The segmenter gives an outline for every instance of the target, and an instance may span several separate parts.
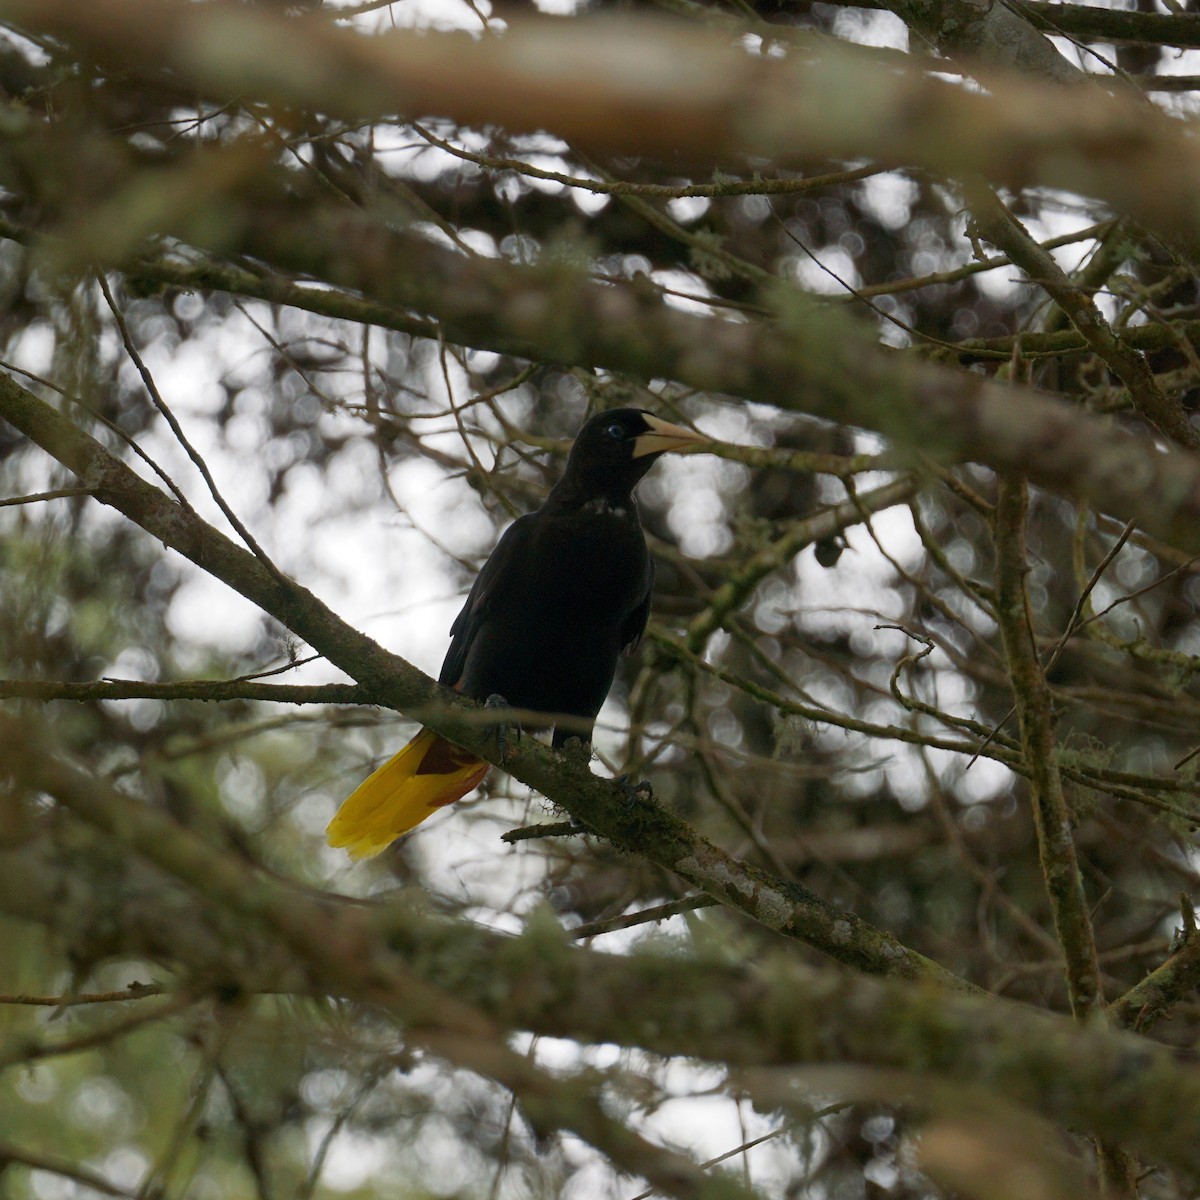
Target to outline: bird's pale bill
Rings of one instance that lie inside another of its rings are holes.
[[[712,439],[682,426],[670,423],[648,413],[644,413],[643,418],[650,427],[650,431],[640,435],[634,440],[633,457],[637,458],[649,454],[668,452],[684,453],[702,449],[711,443]]]

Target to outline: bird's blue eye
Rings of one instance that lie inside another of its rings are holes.
[[[606,428],[605,432],[607,436],[615,440],[622,440],[625,436],[625,430],[622,425],[615,423]]]

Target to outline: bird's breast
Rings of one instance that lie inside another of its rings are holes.
[[[620,624],[628,613],[644,597],[649,566],[648,554],[640,524],[624,510],[600,505],[582,510],[573,519],[554,523],[543,531],[536,548],[537,561],[531,572],[547,605],[556,602],[609,613],[616,624]]]
[[[579,654],[592,653],[604,658],[619,652],[621,631],[648,591],[650,578],[649,556],[639,524],[610,510],[591,512],[581,511],[542,525],[531,540],[526,553],[509,565],[504,584],[491,599],[486,636],[489,654],[497,653],[492,636],[503,632],[504,640],[525,655],[548,656],[552,661],[574,646],[569,659],[577,662]]]
[[[596,506],[555,513],[553,519],[536,521],[489,596],[486,614],[475,631],[466,654],[462,683],[465,693],[480,698],[497,693],[519,708],[594,716],[608,691],[622,647],[629,639],[628,622],[650,591],[651,567],[645,539],[635,513],[622,513],[612,506]]]

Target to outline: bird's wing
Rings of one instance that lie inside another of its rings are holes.
[[[486,616],[493,597],[504,576],[525,553],[530,543],[533,531],[531,519],[535,514],[528,514],[514,522],[504,533],[478,575],[464,604],[451,627],[451,642],[439,675],[439,682],[447,686],[457,686],[462,676],[470,647],[475,635]]]
[[[644,596],[635,609],[630,613],[622,627],[622,646],[631,652],[638,645],[647,625],[651,606],[655,572],[654,559],[649,557]]]

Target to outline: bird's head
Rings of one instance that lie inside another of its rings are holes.
[[[619,499],[628,496],[660,455],[669,452],[681,453],[702,449],[712,440],[680,425],[672,424],[644,410],[632,408],[617,408],[597,413],[586,422],[575,439],[561,483],[572,496]]]

